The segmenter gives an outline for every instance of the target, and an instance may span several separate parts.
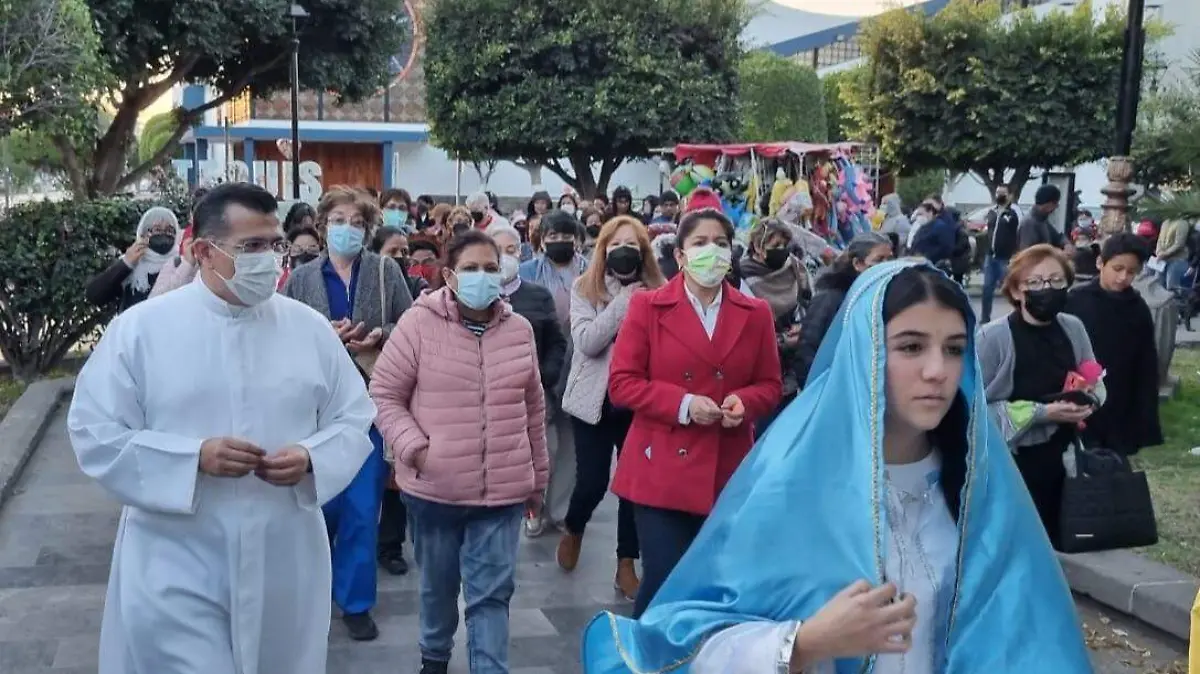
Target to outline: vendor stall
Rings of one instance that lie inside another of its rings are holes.
[[[675,167],[671,174],[671,184],[681,197],[686,197],[698,188],[707,187],[716,192],[741,235],[749,230],[759,216],[771,216],[808,231],[839,248],[857,233],[871,230],[879,179],[879,154],[877,146],[857,143],[818,144],[798,142],[737,144],[681,144],[661,152],[674,156]]]

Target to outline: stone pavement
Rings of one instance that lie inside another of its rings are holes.
[[[68,444],[61,410],[23,476],[14,496],[0,512],[0,674],[90,674],[96,671],[97,645],[104,593],[119,508],[93,483],[80,473]],[[615,504],[611,496],[597,513],[578,570],[569,576],[559,572],[554,561],[555,538],[551,535],[522,545],[513,605],[510,659],[514,674],[576,674],[579,670],[579,633],[593,615],[602,609],[628,610],[612,591],[613,555],[615,548]],[[418,671],[416,576],[394,577],[381,573],[379,602],[375,613],[381,630],[380,640],[370,643],[349,642],[340,621],[333,620],[328,671],[332,674],[398,674]],[[1145,633],[1145,628],[1120,620],[1105,622],[1093,604],[1082,603],[1081,618],[1100,630],[1094,659],[1101,674],[1163,671],[1149,668],[1180,657],[1182,645]],[[461,625],[451,672],[467,673]]]

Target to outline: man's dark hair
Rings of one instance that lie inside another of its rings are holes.
[[[548,234],[553,233],[569,235],[582,241],[584,237],[584,231],[578,219],[574,216],[560,209],[553,209],[543,215],[540,222],[541,235],[543,239]]]
[[[1106,263],[1118,256],[1128,254],[1134,255],[1138,260],[1140,265],[1144,265],[1150,257],[1150,251],[1148,246],[1142,238],[1128,232],[1122,232],[1110,236],[1105,239],[1100,249],[1100,257],[1102,262]]]
[[[1048,205],[1052,203],[1059,203],[1061,200],[1061,192],[1059,188],[1052,184],[1043,184],[1037,190],[1035,194],[1035,204],[1038,206]]]
[[[274,214],[279,206],[276,198],[263,188],[250,183],[225,183],[214,188],[205,195],[196,206],[194,212],[194,238],[214,239],[227,235],[229,231],[229,225],[225,215],[229,205],[238,205],[257,213],[266,214]]]

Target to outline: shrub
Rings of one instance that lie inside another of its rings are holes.
[[[0,351],[17,378],[27,382],[55,368],[76,344],[108,323],[116,311],[116,305],[95,307],[85,299],[85,286],[133,242],[141,215],[157,202],[126,199],[107,199],[92,201],[32,202],[13,207],[0,220]],[[166,204],[186,222],[187,203]]]

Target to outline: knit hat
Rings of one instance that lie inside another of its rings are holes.
[[[713,209],[719,211],[723,210],[720,198],[716,194],[712,189],[705,187],[697,187],[688,197],[685,212],[692,212],[705,209]]]
[[[1057,186],[1050,184],[1043,184],[1037,190],[1035,196],[1035,204],[1039,206],[1055,203],[1061,201],[1061,192]]]

